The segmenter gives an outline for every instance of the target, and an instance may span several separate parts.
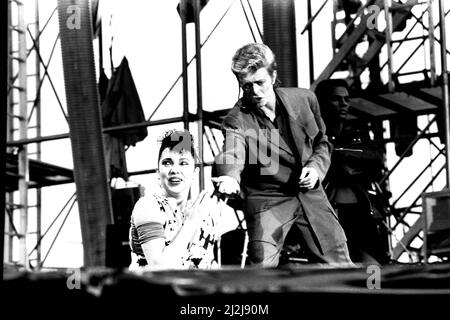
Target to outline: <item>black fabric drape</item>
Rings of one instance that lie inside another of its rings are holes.
[[[120,65],[114,72],[109,82],[104,100],[102,104],[103,126],[106,128],[120,125],[137,123],[146,121],[138,93],[129,67],[128,61],[125,56]],[[138,142],[144,140],[148,133],[146,127],[142,127],[112,132],[105,135],[105,141],[107,156],[109,163],[109,178],[120,177],[128,181],[128,173],[126,165],[125,151],[125,147],[134,146]]]

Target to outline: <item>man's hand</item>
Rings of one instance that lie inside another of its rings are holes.
[[[228,176],[222,176],[215,178],[211,178],[212,182],[216,183],[218,184],[217,188],[218,192],[223,194],[227,196],[235,196],[239,194],[240,190],[240,186],[238,182],[235,178]]]
[[[318,182],[319,178],[317,171],[313,168],[309,167],[304,167],[300,175],[299,180],[299,187],[302,189],[310,190],[314,188]]]

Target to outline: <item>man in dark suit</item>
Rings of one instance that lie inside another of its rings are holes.
[[[310,262],[329,263],[351,263],[348,252],[345,235],[321,185],[330,164],[330,145],[325,134],[325,128],[315,95],[309,90],[297,88],[277,88],[277,74],[274,53],[264,44],[248,44],[238,50],[232,60],[232,69],[244,94],[224,119],[222,127],[225,138],[223,152],[216,158],[216,169],[219,177],[213,179],[218,185],[218,192],[231,195],[240,193],[244,201],[244,210],[249,238],[248,248],[249,260],[251,264],[267,267],[278,266],[281,249],[287,234],[294,225],[298,227],[302,236],[300,241],[306,252]]]
[[[387,232],[382,222],[386,216],[382,214],[383,210],[378,210],[377,205],[383,195],[375,192],[374,184],[382,178],[384,166],[384,156],[382,146],[371,139],[369,124],[361,119],[349,119],[350,96],[347,82],[343,79],[328,79],[319,83],[315,90],[321,109],[321,113],[327,128],[326,133],[333,146],[332,161],[323,185],[328,198],[339,218],[348,240],[347,242],[351,259],[355,262],[370,264],[377,263],[384,264],[389,262],[387,237],[382,237]]]

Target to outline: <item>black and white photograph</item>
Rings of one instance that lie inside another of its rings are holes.
[[[1,109],[0,210],[2,272],[1,295],[3,315],[77,317],[137,317],[145,319],[299,319],[308,317],[379,318],[437,317],[447,313],[450,299],[450,58],[450,0],[5,0],[2,4],[4,104]]]

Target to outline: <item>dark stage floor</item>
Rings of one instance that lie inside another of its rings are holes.
[[[450,263],[437,263],[426,265],[359,266],[355,268],[335,268],[313,265],[275,269],[240,269],[231,267],[223,270],[156,271],[137,274],[126,271],[101,268],[72,269],[37,273],[5,272],[3,287],[3,301],[17,302],[26,300],[49,302],[53,305],[66,302],[89,303],[93,305],[109,306],[101,312],[114,313],[120,310],[121,306],[137,308],[144,316],[150,309],[152,314],[162,314],[164,319],[297,319],[296,315],[308,312],[346,317],[366,318],[366,316],[400,316],[417,315],[424,311],[429,316],[438,312],[450,310]],[[163,318],[142,316],[144,319]],[[111,298],[118,302],[111,303]],[[9,303],[2,303],[6,308]]]

